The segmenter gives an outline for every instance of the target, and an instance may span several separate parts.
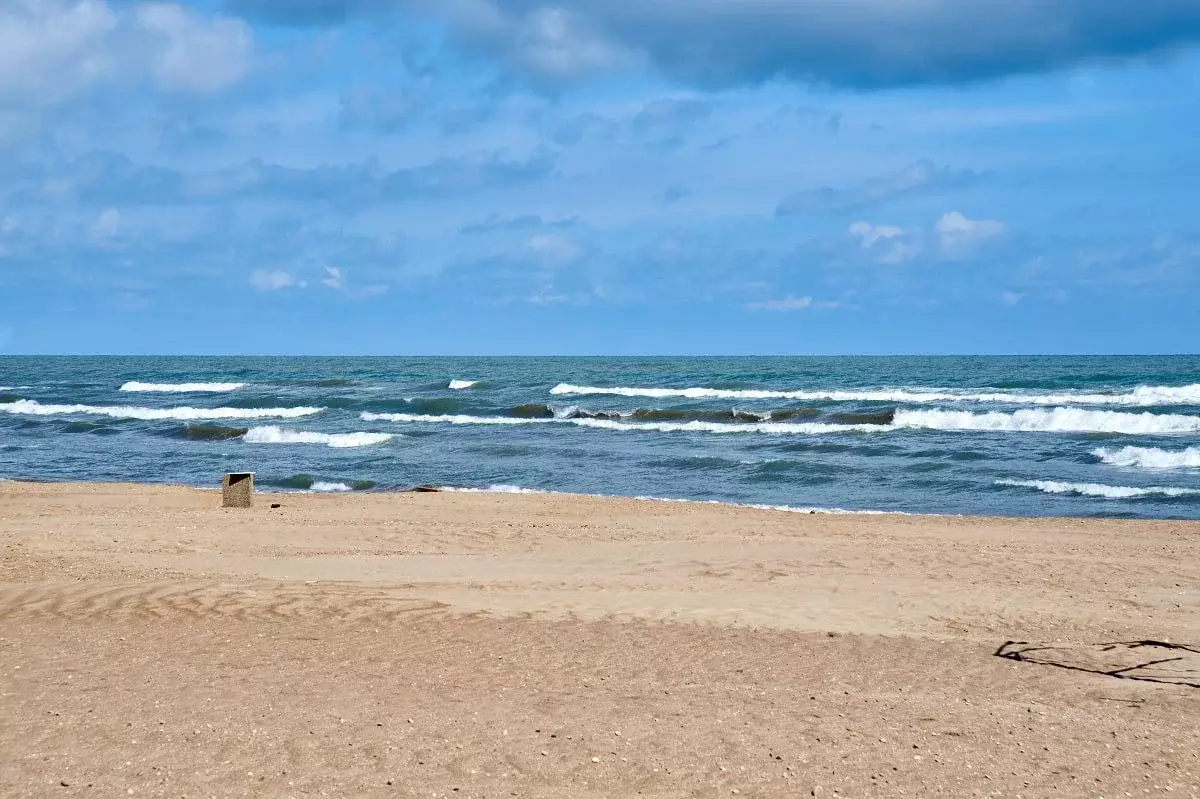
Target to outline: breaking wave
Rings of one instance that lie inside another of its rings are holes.
[[[450,381],[447,387],[452,390],[465,390],[470,389],[478,385],[480,381],[462,380],[455,379]]]
[[[31,415],[36,416],[78,414],[145,420],[167,420],[194,421],[232,419],[297,418],[318,414],[325,409],[312,407],[272,408],[231,408],[227,407],[209,408],[178,407],[172,408],[150,408],[131,406],[108,406],[43,404],[32,400],[20,400],[15,402],[0,405],[0,412],[18,415]]]
[[[849,510],[838,508],[812,507],[725,502],[714,500],[696,500],[647,496],[619,497],[601,494],[575,494],[550,490],[534,489],[505,484],[495,484],[484,487],[441,487],[437,490],[449,493],[486,493],[532,495],[573,496],[580,496],[610,499],[615,498],[629,498],[639,501],[701,505],[711,505],[758,510],[806,514],[845,515],[911,515],[901,512],[870,510]]]
[[[362,412],[359,418],[364,421],[387,421],[405,423],[445,423],[463,425],[522,425],[560,421],[552,418],[522,418],[491,416],[486,417],[463,415],[430,415],[399,413],[382,413]]]
[[[355,448],[375,445],[387,442],[395,437],[394,434],[362,432],[331,434],[285,429],[275,426],[254,427],[247,431],[243,438],[246,443],[255,444],[318,444],[336,448]]]
[[[866,424],[786,423],[776,422],[730,423],[697,421],[683,422],[630,422],[591,417],[521,418],[495,416],[386,414],[363,412],[359,417],[364,421],[387,421],[405,423],[446,423],[460,425],[498,425],[569,424],[588,428],[621,431],[744,433],[812,435],[826,433],[888,430],[887,426]]]
[[[1017,432],[1051,432],[1106,433],[1137,435],[1165,435],[1200,432],[1200,417],[1195,416],[1089,410],[1069,408],[1056,408],[1051,410],[1029,409],[1007,413],[997,412],[975,413],[967,411],[932,410],[897,410],[892,427],[953,431],[958,430]]]
[[[244,387],[245,383],[230,382],[226,383],[192,383],[164,384],[146,383],[135,381],[130,381],[122,385],[119,390],[123,392],[151,392],[174,393],[219,393],[235,391]]]
[[[1130,446],[1119,449],[1099,448],[1092,453],[1104,463],[1115,466],[1154,470],[1200,468],[1200,447],[1192,447],[1179,451],[1173,451],[1156,448],[1134,447]]]
[[[976,392],[935,389],[832,390],[818,391],[805,390],[787,391],[759,389],[721,389],[700,387],[682,388],[581,386],[562,383],[551,389],[551,395],[612,395],[630,397],[708,399],[785,399],[814,401],[920,403],[965,402],[1027,405],[1124,405],[1131,406],[1200,405],[1200,384],[1181,386],[1142,386],[1124,393],[1086,393],[1038,394],[1007,392]]]
[[[1085,483],[1070,483],[1054,481],[1041,481],[998,480],[996,485],[1036,489],[1045,493],[1087,496],[1114,499],[1130,499],[1154,496],[1181,497],[1190,496],[1200,496],[1200,489],[1195,489],[1168,487],[1151,487],[1143,488]]]
[[[354,489],[345,483],[337,482],[316,481],[311,486],[309,490],[316,492],[349,492]]]

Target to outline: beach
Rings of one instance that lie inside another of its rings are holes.
[[[1200,654],[1181,646],[1200,644],[1200,524],[1190,521],[990,518],[798,513],[718,505],[543,494],[447,493],[262,494],[249,510],[221,509],[219,492],[172,486],[0,482],[0,752],[0,793],[7,795],[815,796],[914,795],[1047,796],[1200,796]]]

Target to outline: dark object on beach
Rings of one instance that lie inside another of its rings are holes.
[[[272,508],[270,509],[278,509],[282,507],[280,503],[272,503],[270,507]]]
[[[254,473],[229,473],[224,476],[222,491],[223,507],[228,508],[251,508],[254,488]]]
[[[410,493],[441,493],[441,489],[435,486],[427,485],[420,485],[411,489]]]
[[[1152,640],[1117,642],[1092,645],[1053,644],[1043,645],[1009,641],[1000,646],[995,655],[1009,660],[1125,679],[1200,688],[1200,648],[1186,645]]]

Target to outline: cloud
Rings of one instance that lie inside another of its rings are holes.
[[[976,81],[1070,66],[1085,62],[1142,57],[1191,45],[1200,40],[1200,5],[1193,0],[1077,0],[937,2],[778,0],[768,3],[739,0],[656,0],[395,0],[229,0],[233,9],[271,22],[295,25],[335,25],[353,18],[399,12],[424,16],[445,24],[461,47],[493,58],[535,81],[559,84],[593,74],[649,63],[666,75],[694,84],[712,86],[765,82],[777,78],[863,88]]]
[[[459,232],[464,235],[480,235],[497,232],[508,231],[519,231],[546,228],[566,228],[573,227],[578,223],[578,219],[574,217],[554,220],[544,219],[541,215],[527,214],[513,217],[501,218],[493,215],[484,221],[463,226]]]
[[[137,163],[125,155],[98,150],[70,159],[33,166],[0,163],[0,175],[7,184],[10,199],[28,204],[67,200],[96,205],[170,205],[215,204],[236,200],[270,200],[290,202],[321,202],[350,209],[378,204],[467,194],[488,189],[513,187],[553,176],[556,163],[546,154],[533,155],[523,160],[511,160],[490,152],[467,157],[443,158],[421,165],[387,171],[370,162],[295,168],[267,163],[258,158],[211,170],[191,172]]]
[[[788,312],[815,309],[830,309],[838,307],[839,303],[830,301],[822,302],[815,302],[811,296],[796,297],[789,295],[783,299],[764,301],[747,304],[746,307],[750,309],[783,312]]]
[[[144,34],[150,49],[150,66],[159,84],[165,88],[179,91],[205,93],[220,90],[240,80],[247,71],[252,48],[252,38],[248,25],[241,20],[226,18],[205,18],[173,3],[146,3],[136,7],[134,16],[140,32]]]
[[[342,289],[345,285],[344,281],[344,277],[340,269],[336,267],[326,267],[325,270],[327,276],[321,280],[321,283],[333,289],[338,290]]]
[[[1000,235],[1004,232],[1005,226],[998,221],[986,220],[970,220],[959,211],[951,211],[943,215],[934,226],[934,230],[938,237],[943,252],[950,255],[962,255],[969,252],[982,242]]]
[[[545,233],[533,236],[525,244],[525,249],[542,261],[554,265],[564,265],[578,260],[583,254],[582,248],[571,239],[562,235]]]
[[[260,291],[275,291],[299,285],[294,277],[287,272],[280,270],[269,271],[260,269],[252,272],[249,281],[254,288]]]
[[[254,43],[248,24],[238,19],[201,14],[174,3],[109,4],[99,0],[0,0],[0,99],[40,105],[58,102],[81,90],[100,83],[138,83],[146,80],[167,91],[206,93],[223,89],[241,79],[248,69]]]
[[[976,178],[977,174],[968,170],[959,170],[937,165],[927,159],[921,159],[901,169],[883,176],[869,179],[854,187],[839,189],[828,187],[796,193],[784,199],[776,209],[777,216],[788,216],[806,213],[838,213],[855,210],[878,204],[921,191],[933,191],[964,186]]]
[[[888,264],[902,263],[915,257],[921,248],[915,241],[913,233],[900,227],[889,225],[874,225],[862,220],[849,225],[848,231],[851,236],[858,240],[862,249],[870,251],[878,262]]]
[[[1024,293],[1021,293],[1005,290],[1000,293],[1000,301],[1003,305],[1011,307],[1016,305],[1021,302],[1025,295]]]

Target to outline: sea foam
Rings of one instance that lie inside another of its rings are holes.
[[[313,483],[309,490],[316,492],[349,492],[353,490],[352,487],[344,483],[336,482],[330,482],[318,481]]]
[[[935,410],[897,410],[892,427],[954,431],[1042,432],[1109,433],[1137,435],[1164,435],[1199,432],[1200,418],[1196,416],[1090,410],[1073,408],[1028,409],[1007,413],[997,412],[975,413],[967,411]]]
[[[146,383],[135,381],[130,381],[122,385],[119,390],[123,392],[150,392],[173,393],[219,393],[235,391],[245,387],[245,383],[234,382],[222,383],[189,383],[167,384]]]
[[[290,418],[306,417],[322,412],[324,408],[310,407],[270,408],[195,408],[191,407],[151,408],[132,406],[97,406],[77,404],[67,405],[44,404],[31,400],[21,400],[11,403],[0,404],[0,412],[12,414],[37,416],[81,414],[130,419],[195,421],[229,419]]]
[[[551,389],[551,395],[612,395],[630,397],[704,399],[745,399],[749,400],[778,399],[844,402],[941,403],[946,402],[964,402],[1027,405],[1116,405],[1139,406],[1176,405],[1200,405],[1200,384],[1174,387],[1160,386],[1142,386],[1125,393],[1081,393],[1037,394],[1010,392],[977,392],[942,389],[814,390],[719,389],[700,387],[683,388],[582,386],[563,383]]]
[[[1040,480],[1030,481],[1008,480],[998,480],[997,485],[1035,489],[1046,493],[1057,494],[1068,494],[1115,499],[1129,499],[1153,496],[1181,497],[1188,496],[1200,496],[1200,489],[1194,489],[1170,487],[1148,487],[1144,488],[1086,483],[1072,483]]]
[[[1104,463],[1115,466],[1153,470],[1200,468],[1200,446],[1175,451],[1156,448],[1136,447],[1129,446],[1119,449],[1099,448],[1092,453]]]
[[[811,507],[725,502],[714,500],[697,500],[648,496],[635,496],[629,498],[640,501],[668,503],[711,505],[788,513],[838,515],[911,515],[906,513],[897,511],[862,510],[848,510],[839,508]],[[484,487],[442,487],[438,490],[449,493],[541,495],[562,496],[579,496],[607,499],[628,498],[602,494],[576,494],[551,490],[533,489],[507,484],[495,484]]]
[[[817,435],[825,433],[882,431],[890,428],[886,425],[764,422],[758,423],[723,423],[698,421],[684,422],[652,422],[640,423],[591,418],[520,418],[492,416],[446,415],[430,415],[391,413],[382,414],[363,412],[359,417],[364,421],[388,421],[406,423],[445,423],[459,425],[479,425],[518,426],[540,424],[565,424],[588,428],[627,432],[688,432],[727,433],[756,433],[772,435]]]
[[[449,382],[448,388],[452,390],[464,390],[472,388],[477,385],[479,381],[462,380],[456,379]]]
[[[333,434],[285,429],[275,426],[264,426],[250,429],[243,437],[244,442],[252,444],[315,444],[328,446],[334,448],[355,448],[375,445],[387,442],[395,437],[393,434],[364,432]]]

